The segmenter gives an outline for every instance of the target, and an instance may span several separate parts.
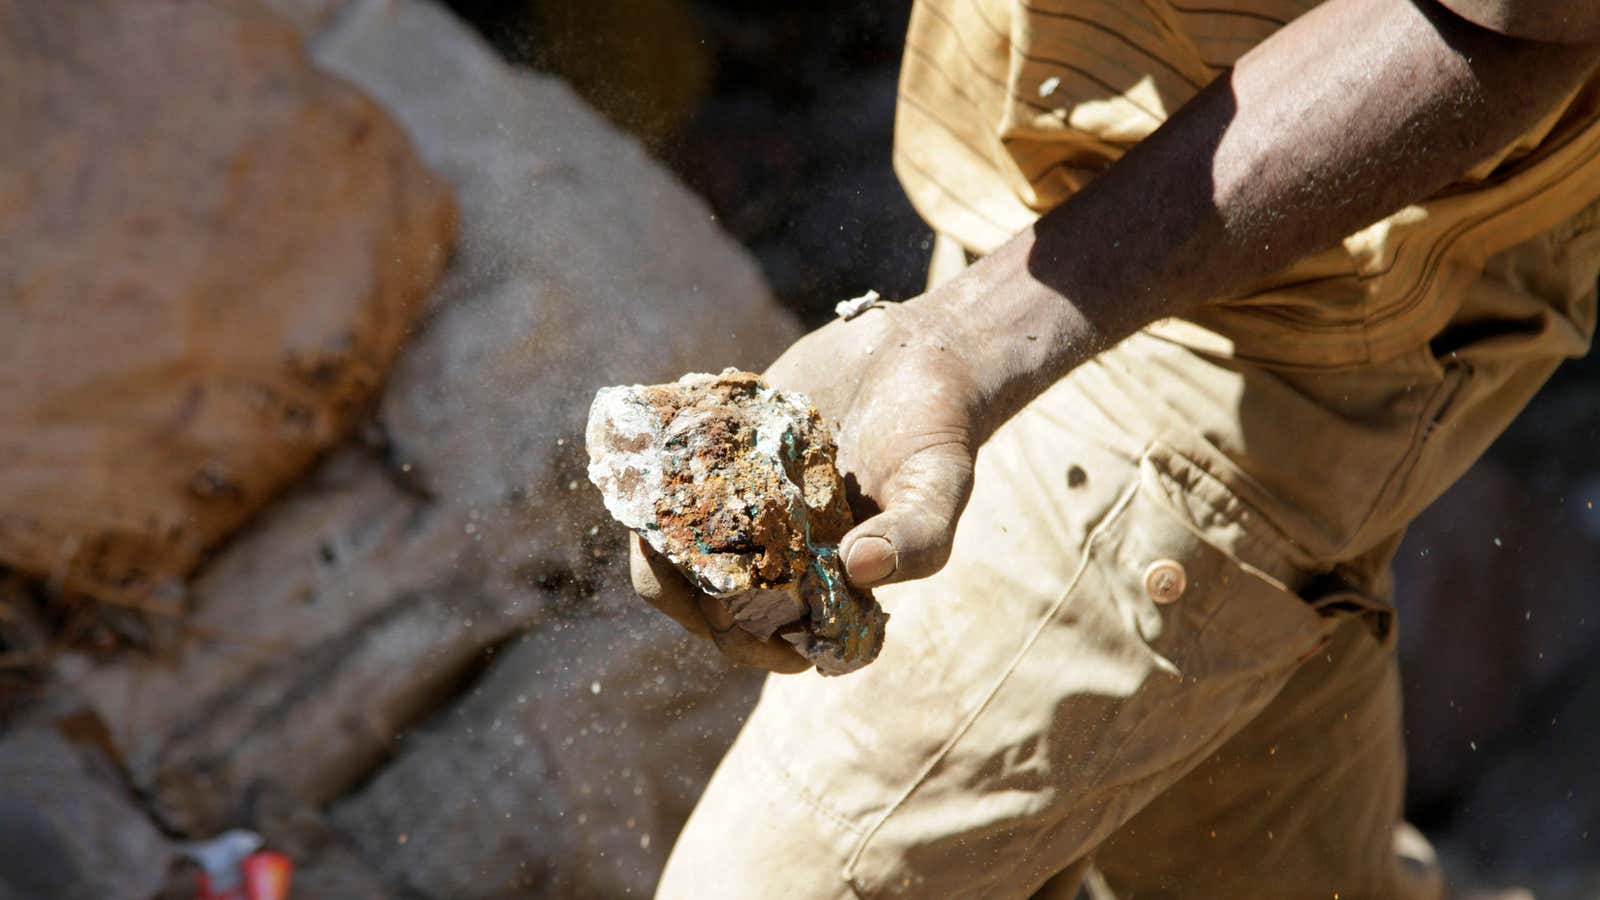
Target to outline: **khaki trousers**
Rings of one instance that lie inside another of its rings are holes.
[[[1520,275],[1550,252],[1540,245],[1527,258],[1492,261],[1484,278],[1452,299],[1473,317],[1445,343],[1421,333],[1412,352],[1335,369],[1274,365],[1187,343],[1163,327],[1140,333],[1059,382],[1000,430],[979,452],[975,488],[947,567],[934,577],[877,592],[892,617],[882,658],[849,677],[774,676],[680,836],[658,890],[661,898],[1072,897],[1092,863],[1095,894],[1120,898],[1430,898],[1443,890],[1424,846],[1401,822],[1403,764],[1388,564],[1408,520],[1464,470],[1566,355],[1583,350],[1593,326],[1593,251],[1563,297],[1537,298]],[[1521,310],[1515,326],[1498,328],[1495,311]],[[1411,838],[1413,865],[1395,851],[1398,836]]]

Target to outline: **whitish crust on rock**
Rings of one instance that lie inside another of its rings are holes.
[[[590,480],[601,490],[608,512],[678,566],[701,590],[724,601],[740,627],[763,639],[779,632],[826,675],[853,671],[874,659],[881,647],[887,616],[870,595],[846,584],[837,553],[838,542],[853,524],[835,461],[836,448],[818,413],[802,394],[774,390],[754,374],[728,369],[719,375],[690,374],[669,385],[604,387],[594,399],[587,427]]]

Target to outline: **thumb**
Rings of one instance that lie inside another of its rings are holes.
[[[883,511],[857,525],[841,540],[840,551],[848,579],[853,585],[863,588],[926,577],[938,571],[949,558],[956,524],[971,492],[973,466],[972,453],[963,445],[951,443],[925,449],[905,459],[885,492]]]

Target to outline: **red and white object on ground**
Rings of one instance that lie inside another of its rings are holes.
[[[231,830],[210,840],[187,845],[182,849],[185,855],[196,862],[202,870],[198,877],[196,900],[288,900],[293,864],[287,856],[278,852],[261,850],[263,842],[259,834],[246,830]]]

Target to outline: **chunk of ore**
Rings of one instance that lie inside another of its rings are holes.
[[[755,374],[729,369],[718,375],[689,374],[670,384],[604,387],[591,405],[586,434],[590,480],[600,489],[608,512],[677,566],[697,588],[725,603],[736,623],[760,640],[779,633],[825,675],[847,674],[873,661],[881,649],[887,617],[869,592],[856,590],[845,581],[837,543],[854,524],[836,464],[836,445],[819,414],[803,394],[775,390]]]

